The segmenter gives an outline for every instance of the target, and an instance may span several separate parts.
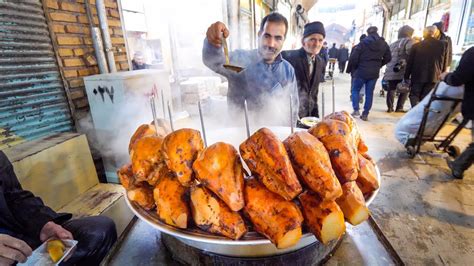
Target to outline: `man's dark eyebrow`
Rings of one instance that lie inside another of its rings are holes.
[[[270,37],[279,38],[283,38],[283,35],[277,35],[273,36],[270,34],[266,32],[265,31],[264,35]]]

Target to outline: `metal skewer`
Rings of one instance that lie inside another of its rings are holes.
[[[324,86],[322,89],[321,101],[322,99],[322,118],[326,117],[325,116],[325,101]]]
[[[250,132],[248,116],[248,111],[247,102],[245,98],[244,103],[244,110],[246,126],[247,136],[248,139],[250,136]]]
[[[161,97],[162,106],[163,112],[163,118],[166,118],[166,115],[165,102],[163,89],[160,89]]]
[[[172,132],[174,131],[174,127],[173,122],[171,109],[169,100],[168,102],[167,100],[168,113],[169,115],[170,125]]]
[[[203,117],[202,112],[201,102],[199,99],[198,104],[198,106],[200,118],[202,130],[204,142],[205,147],[207,147],[207,141],[206,134],[205,130]]]
[[[335,92],[334,77],[332,80],[332,113],[336,112],[335,111]]]
[[[158,135],[158,122],[156,112],[155,100],[155,96],[153,93],[151,97],[150,95],[150,103],[152,112],[154,127],[155,127],[156,135]]]
[[[290,94],[290,120],[291,130],[291,134],[295,133],[294,132],[293,119],[293,96],[294,95]]]

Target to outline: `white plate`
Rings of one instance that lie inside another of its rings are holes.
[[[33,251],[32,255],[31,255],[25,263],[19,263],[16,265],[23,266],[28,266],[39,265],[43,266],[58,265],[62,262],[64,258],[68,257],[69,254],[74,251],[78,241],[74,240],[60,240],[64,243],[66,250],[65,248],[64,254],[60,260],[58,262],[54,263],[50,257],[48,252],[47,251],[47,243],[48,241],[43,242],[43,244]]]

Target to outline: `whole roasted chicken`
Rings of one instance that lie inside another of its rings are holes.
[[[203,150],[204,145],[199,131],[193,129],[183,128],[175,131],[169,134],[164,138],[162,146],[162,152],[165,163],[170,170],[178,179],[183,186],[190,187],[193,177],[193,173],[192,166],[194,161],[197,157],[199,152]]]
[[[232,145],[222,142],[218,142],[208,147],[202,151],[194,162],[193,166],[196,176],[200,183],[213,192],[228,205],[232,211],[238,211],[244,207],[243,189],[244,179],[243,169],[240,157],[237,151]]]
[[[261,128],[240,145],[240,154],[252,173],[257,175],[259,179],[269,190],[278,194],[287,200],[291,200],[303,190],[294,171],[285,148],[283,144],[272,131],[266,128]]]

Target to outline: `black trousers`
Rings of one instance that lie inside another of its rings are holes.
[[[69,220],[62,224],[62,226],[73,234],[74,239],[78,241],[75,252],[73,254],[66,262],[62,262],[61,265],[99,265],[117,239],[115,224],[110,218],[103,216],[90,216],[92,217],[87,217]],[[33,239],[21,233],[14,232],[0,228],[0,233],[7,234],[11,236],[25,241],[35,249],[42,244],[38,239]]]
[[[340,72],[340,73],[344,73],[345,68],[346,66],[346,62],[348,61],[338,61],[338,65]]]
[[[387,107],[390,110],[394,110],[394,102],[396,94],[396,88],[397,84],[401,82],[403,80],[388,80],[388,88],[386,101]],[[408,93],[400,93],[398,99],[396,107],[395,111],[396,110],[403,110],[404,105],[408,97]]]
[[[471,144],[453,161],[453,165],[455,169],[460,171],[463,172],[469,168],[474,162],[474,128],[471,128],[472,140]],[[472,123],[474,123],[474,120],[471,120]]]
[[[409,97],[410,99],[410,103],[412,108],[420,102],[434,87],[436,83],[430,82],[428,83],[412,83],[411,89]]]

